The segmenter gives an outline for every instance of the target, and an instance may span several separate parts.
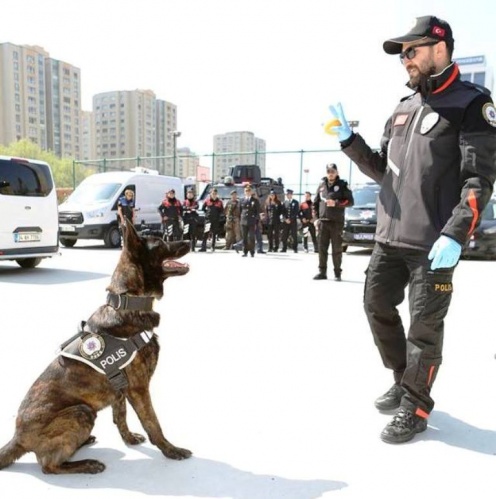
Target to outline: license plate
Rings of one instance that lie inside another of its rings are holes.
[[[76,231],[76,227],[69,225],[60,225],[60,227],[59,227],[61,232],[74,232]]]
[[[355,240],[373,240],[374,238],[374,234],[372,233],[358,233],[360,234],[355,234],[354,237]]]
[[[14,240],[16,243],[29,242],[36,242],[41,240],[41,234],[39,233],[35,233],[22,232],[18,233],[14,233]]]

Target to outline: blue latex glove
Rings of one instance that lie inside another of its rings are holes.
[[[428,257],[429,260],[433,260],[431,264],[431,269],[434,270],[440,268],[450,268],[456,265],[460,257],[462,248],[460,244],[451,238],[443,235],[442,234],[433,245]]]
[[[336,126],[331,128],[332,132],[338,136],[338,139],[341,143],[351,137],[352,131],[344,115],[341,103],[338,103],[335,107],[331,105],[329,109],[334,118],[339,120],[341,124],[340,126]]]

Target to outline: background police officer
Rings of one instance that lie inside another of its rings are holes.
[[[222,200],[218,196],[218,192],[216,188],[213,188],[208,199],[204,202],[203,207],[205,214],[205,222],[204,233],[201,248],[199,251],[204,252],[206,251],[207,241],[210,236],[211,238],[211,250],[215,251],[216,240],[220,229],[221,217],[223,216],[224,208]]]
[[[183,220],[184,224],[183,229],[184,238],[189,239],[190,241],[190,247],[191,251],[195,251],[197,237],[198,211],[199,205],[195,195],[194,190],[190,188],[187,192],[186,198],[183,203]]]
[[[286,198],[282,206],[282,215],[283,219],[282,230],[282,253],[287,251],[289,237],[291,234],[293,250],[296,254],[298,251],[298,247],[297,232],[298,231],[297,222],[299,214],[299,204],[297,200],[293,198],[293,190],[287,188],[286,193]]]
[[[308,252],[308,243],[309,235],[311,237],[314,249],[314,252],[317,252],[318,244],[317,245],[316,231],[313,218],[315,213],[313,202],[311,198],[311,192],[305,192],[305,197],[304,201],[300,205],[300,210],[299,215],[302,225],[303,244],[305,252]]]
[[[243,257],[246,257],[248,252],[254,257],[255,247],[255,232],[256,226],[259,222],[260,208],[259,200],[253,195],[253,191],[251,186],[247,185],[244,190],[245,196],[241,201],[241,228],[243,240]]]
[[[177,241],[182,239],[182,232],[180,224],[182,220],[182,211],[183,209],[180,201],[175,196],[175,189],[171,189],[166,193],[166,197],[158,208],[158,210],[162,218],[162,223],[164,231],[163,239],[167,241]]]
[[[314,202],[316,215],[318,217],[319,231],[318,243],[319,253],[319,272],[313,279],[318,280],[327,279],[327,265],[329,244],[331,243],[332,249],[332,256],[335,280],[340,282],[342,270],[342,236],[344,225],[344,209],[353,205],[353,196],[348,184],[345,180],[340,179],[337,166],[333,163],[329,163],[326,167],[327,176],[323,178],[318,187]]]

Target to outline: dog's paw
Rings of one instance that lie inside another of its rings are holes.
[[[181,448],[172,446],[172,447],[165,450],[163,452],[165,456],[171,459],[178,460],[182,460],[191,457],[192,453],[192,452],[186,449]]]
[[[95,474],[103,472],[106,468],[105,464],[97,460],[91,459],[87,459],[85,465],[85,469],[81,472],[91,474]]]
[[[125,443],[129,445],[137,445],[142,443],[146,441],[146,438],[142,435],[138,433],[134,433],[130,432],[125,435],[121,435]]]

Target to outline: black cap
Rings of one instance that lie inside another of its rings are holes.
[[[402,51],[402,44],[412,42],[426,38],[441,41],[445,41],[448,47],[452,50],[454,45],[454,41],[452,31],[450,25],[445,21],[434,16],[423,16],[416,18],[414,25],[406,35],[392,38],[384,42],[383,47],[385,52],[389,54],[400,54]]]
[[[293,194],[294,192],[293,190],[288,188],[287,190],[286,188],[286,193],[289,194]]]
[[[327,172],[332,171],[337,172],[338,170],[337,165],[334,163],[328,163],[326,166],[326,170]]]
[[[175,190],[173,189],[171,189],[167,192],[170,193],[175,194]]]

